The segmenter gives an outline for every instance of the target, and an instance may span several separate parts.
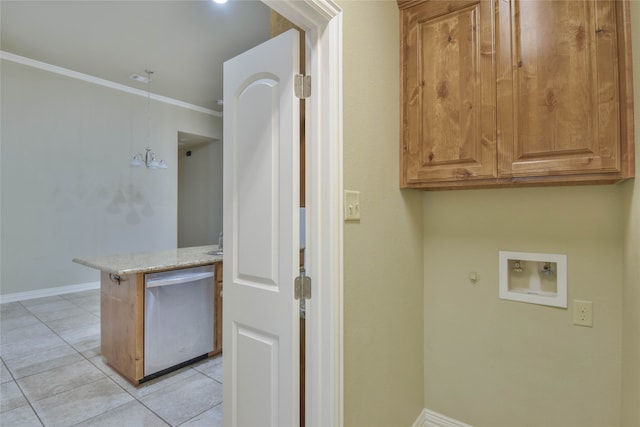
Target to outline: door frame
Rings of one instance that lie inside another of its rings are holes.
[[[342,10],[331,0],[261,0],[268,6],[305,31],[306,71],[312,80],[311,96],[307,99],[305,108],[306,174],[305,190],[306,194],[306,244],[309,249],[305,254],[306,274],[312,278],[312,298],[306,302],[306,379],[305,398],[306,427],[343,426],[343,200],[342,196],[343,186],[342,34]]]

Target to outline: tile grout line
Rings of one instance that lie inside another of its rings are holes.
[[[28,406],[30,407],[34,415],[35,415],[42,426],[45,426],[45,424],[33,405],[32,401],[29,398],[24,392],[22,388],[11,372],[10,373],[10,374],[14,380],[14,381],[20,392],[26,401]]]
[[[3,365],[5,369],[11,377],[11,381],[7,381],[7,383],[13,381],[28,405],[22,405],[25,406],[29,406],[38,419],[43,426],[44,424],[38,415],[30,400],[26,395],[14,375],[5,363],[4,358],[0,357],[0,361]],[[12,410],[20,408],[20,407],[12,409]]]
[[[85,386],[100,381],[106,378],[110,380],[122,389],[122,387],[109,376],[93,363],[90,359],[77,349],[76,349],[74,345],[70,343],[48,325],[46,321],[42,320],[37,314],[31,311],[28,307],[23,305],[20,301],[17,302],[31,315],[35,318],[60,339],[84,360],[97,369],[104,377],[87,383],[82,385]],[[57,393],[54,393],[42,399],[32,401],[24,392],[22,388],[11,372],[9,371],[17,386],[27,402],[42,425],[46,426],[40,415],[34,406],[33,403],[70,391],[77,387]],[[41,372],[40,372],[20,378],[27,378],[31,376],[37,375],[57,368],[52,368]],[[79,307],[78,305],[64,298],[62,299],[71,303]],[[69,364],[60,366],[66,366],[73,363],[71,361]],[[102,415],[104,412],[101,413],[94,416]],[[88,312],[88,311],[89,310],[82,310]],[[80,422],[87,421],[84,420]],[[127,391],[123,389],[123,391]]]
[[[222,405],[222,401],[220,401],[212,406],[211,408],[206,409],[190,418],[182,423],[181,423],[175,427],[179,427],[184,425],[188,423],[197,417],[198,417],[220,405]]]
[[[61,339],[70,346],[83,358],[102,373],[114,384],[121,390],[131,397],[135,401],[136,401],[167,424],[171,425],[170,423],[155,412],[139,399],[120,384],[114,380],[112,376],[105,372],[88,357],[78,350],[70,343],[56,332],[49,328],[54,333]],[[94,313],[77,304],[69,299],[62,296],[60,297],[91,315],[95,315]],[[86,420],[81,421],[82,423],[99,416],[114,409],[115,409],[123,406],[131,402],[127,402],[117,407],[109,409]],[[101,320],[99,314],[97,319]]]
[[[70,362],[19,378],[22,379],[26,378],[46,372],[55,369],[86,361],[93,367],[99,371],[101,377],[87,383],[62,391],[45,396],[37,400],[31,400],[24,392],[14,374],[8,367],[4,360],[1,356],[0,360],[4,365],[9,375],[10,379],[14,382],[40,424],[44,426],[43,418],[36,409],[36,403],[43,400],[90,385],[107,378],[111,384],[115,384],[120,391],[124,391],[132,400],[112,408],[107,409],[86,419],[82,420],[77,423],[85,423],[90,420],[134,402],[144,408],[156,417],[160,421],[168,425],[174,425],[167,419],[166,419],[155,411],[142,400],[148,395],[138,396],[135,390],[130,391],[122,385],[116,379],[117,372],[112,375],[111,373],[102,369],[95,356],[103,358],[100,351],[95,355],[91,355],[96,349],[92,347],[83,353],[76,345],[90,341],[83,339],[74,345],[61,335],[61,333],[74,327],[70,327],[58,332],[48,323],[70,318],[75,316],[63,317],[59,319],[44,320],[45,313],[55,313],[58,309],[41,311],[40,315],[30,309],[49,303],[64,301],[71,304],[79,309],[83,312],[100,320],[100,315],[84,307],[88,306],[95,307],[91,293],[87,292],[86,298],[68,298],[66,294],[59,296],[59,299],[55,299],[37,304],[25,304],[21,301],[16,301],[19,307],[24,311],[25,315],[30,316],[37,320],[38,324],[44,325],[47,330],[61,340],[59,348],[63,348],[63,345],[72,349],[68,356],[76,355],[80,355],[80,360],[75,362]],[[187,366],[189,372],[194,375],[199,374],[213,382],[215,384],[222,385],[222,382],[210,375],[196,368],[196,366]],[[194,415],[177,425],[182,425],[191,421],[201,416],[208,411],[209,411],[223,404],[221,399],[220,401]],[[167,387],[163,387],[158,390],[152,391],[149,395],[162,392],[166,388],[170,388],[170,383]],[[23,355],[17,357],[14,359],[23,359],[28,357],[28,352]],[[86,304],[84,306],[80,305],[83,300]],[[46,351],[53,350],[47,346]],[[218,355],[214,360],[222,356]],[[55,344],[53,349],[58,348]],[[91,359],[96,359],[95,362]]]

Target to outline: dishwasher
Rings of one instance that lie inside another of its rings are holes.
[[[144,343],[144,373],[145,379],[158,376],[173,369],[203,358],[213,351],[214,341],[214,265],[197,267],[145,274]]]

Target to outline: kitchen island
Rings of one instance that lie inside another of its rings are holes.
[[[211,245],[159,251],[134,253],[87,259],[83,258],[75,258],[72,262],[100,270],[101,306],[101,352],[106,364],[135,386],[155,376],[145,375],[145,278],[154,274],[177,271],[195,267],[202,269],[212,265],[213,271],[213,292],[211,304],[213,313],[213,348],[208,354],[209,357],[222,352],[222,255],[216,255],[216,247]]]

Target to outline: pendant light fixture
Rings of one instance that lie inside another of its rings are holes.
[[[149,169],[167,169],[168,167],[164,160],[157,160],[156,155],[149,147],[150,145],[150,124],[151,120],[150,105],[150,97],[151,93],[150,89],[151,77],[153,71],[145,69],[147,76],[146,78],[137,74],[130,76],[133,79],[139,81],[146,81],[147,87],[147,147],[144,154],[141,153],[135,154],[130,162],[130,167],[139,167],[144,166]]]

